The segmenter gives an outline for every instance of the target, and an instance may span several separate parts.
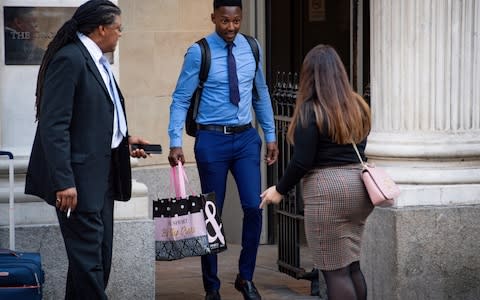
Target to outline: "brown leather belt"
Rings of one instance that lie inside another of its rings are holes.
[[[197,127],[199,130],[203,130],[216,131],[221,132],[225,134],[229,134],[240,133],[249,129],[253,127],[252,126],[249,122],[248,124],[236,126],[232,126],[212,125],[208,125],[198,124]]]

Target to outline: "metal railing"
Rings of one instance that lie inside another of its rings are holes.
[[[301,265],[301,246],[303,234],[304,212],[303,198],[299,184],[285,195],[276,212],[278,219],[278,258],[277,262],[279,271],[289,275],[297,279],[305,279],[311,281],[311,295],[320,295],[319,276],[318,270],[306,271]],[[273,86],[272,99],[279,151],[278,163],[274,165],[273,170],[269,173],[268,184],[276,184],[283,174],[293,154],[293,148],[287,141],[287,133],[293,114],[297,97],[298,85],[298,73],[282,73],[278,72]]]

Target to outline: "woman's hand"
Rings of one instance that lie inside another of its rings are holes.
[[[276,185],[270,187],[266,190],[260,195],[262,199],[259,207],[262,208],[267,205],[270,204],[279,204],[283,197],[276,189]]]

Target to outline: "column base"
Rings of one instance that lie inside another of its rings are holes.
[[[396,182],[402,184],[437,185],[480,184],[480,141],[478,137],[480,132],[408,132],[372,132],[368,139],[366,152],[369,162],[373,162],[386,169]]]
[[[478,242],[480,238],[480,205],[450,206],[420,206],[400,208],[376,208],[367,221],[362,248],[361,266],[367,281],[369,299],[472,299],[480,299],[480,288],[478,276],[480,272],[480,257],[478,253]]]

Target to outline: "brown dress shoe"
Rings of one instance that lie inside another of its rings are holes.
[[[241,278],[239,274],[238,274],[236,279],[235,282],[235,288],[242,293],[243,296],[245,300],[260,300],[262,299],[255,286],[252,281],[244,280]]]
[[[216,290],[212,291],[207,291],[205,296],[205,300],[221,300],[221,297],[218,291]]]

